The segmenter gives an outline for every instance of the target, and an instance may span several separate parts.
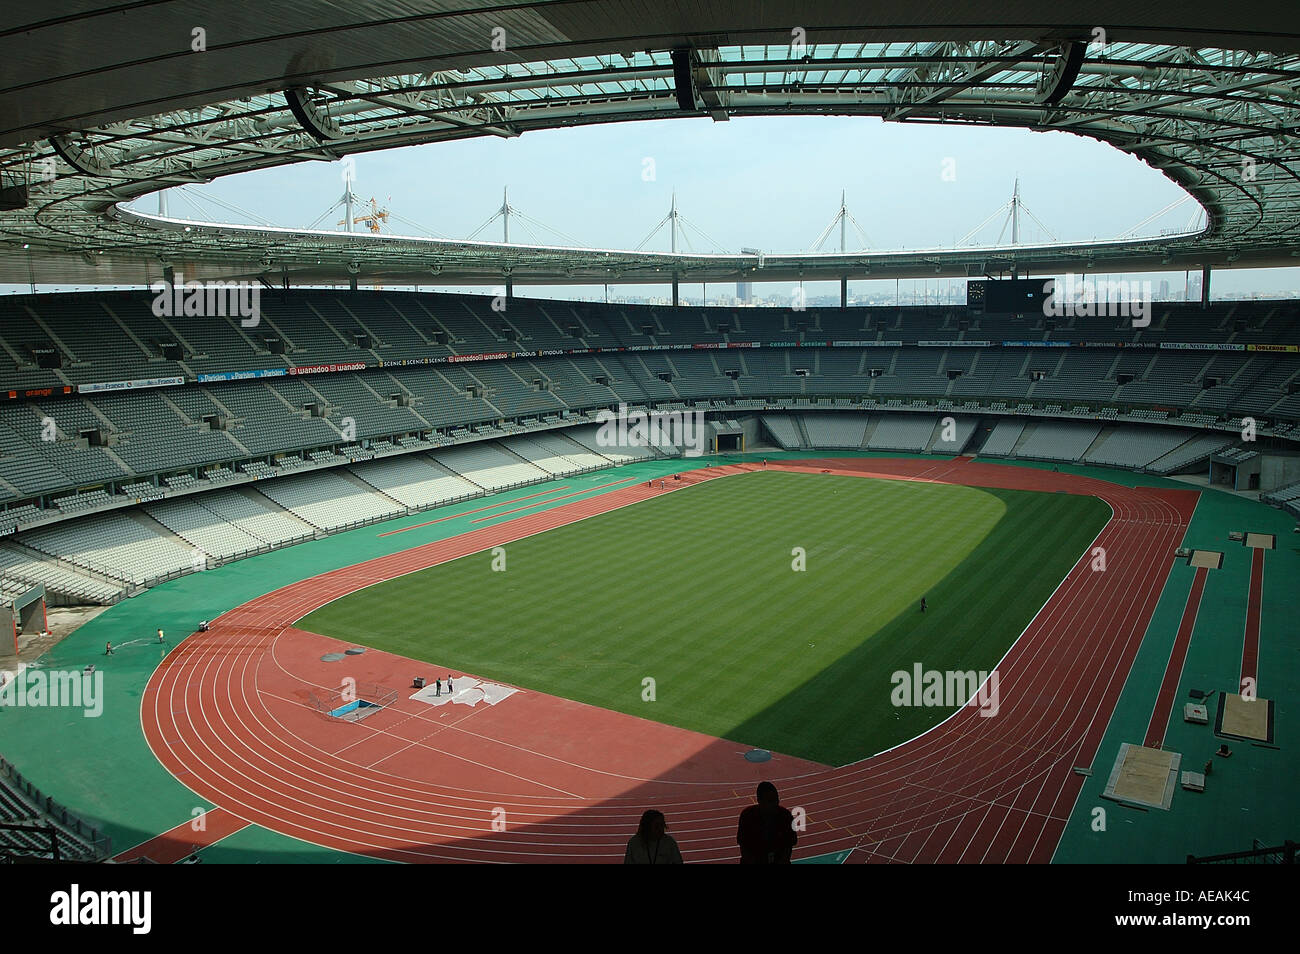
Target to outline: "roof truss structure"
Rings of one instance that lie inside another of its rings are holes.
[[[88,126],[0,149],[0,187],[26,187],[26,207],[0,212],[0,281],[129,284],[154,281],[171,265],[196,278],[254,278],[310,283],[344,282],[356,276],[396,282],[539,283],[765,280],[981,274],[1000,270],[1135,269],[1300,263],[1300,53],[1193,47],[1090,37],[825,42],[810,28],[807,42],[689,46],[689,89],[674,68],[673,49],[623,50],[525,61],[497,52],[476,65],[313,82]],[[330,161],[363,152],[481,136],[514,137],[533,130],[688,116],[725,118],[808,114],[876,116],[892,122],[934,122],[1066,131],[1109,143],[1155,167],[1187,190],[1207,212],[1204,232],[1125,241],[900,252],[767,254],[761,264],[753,254],[707,255],[457,241],[188,222],[125,209],[123,203],[159,189],[302,161]]]

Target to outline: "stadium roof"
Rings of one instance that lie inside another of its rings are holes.
[[[137,284],[158,279],[168,264],[192,278],[288,278],[295,283],[431,283],[545,283],[768,280],[983,274],[1000,271],[1120,270],[1300,264],[1300,4],[1280,12],[1195,0],[1078,2],[1046,12],[1038,0],[764,2],[738,0],[583,2],[286,2],[237,8],[174,0],[132,5],[53,0],[18,10],[29,21],[0,31],[0,202],[20,207],[0,212],[0,282]],[[123,209],[122,202],[164,188],[262,168],[415,144],[589,124],[689,116],[747,116],[791,114],[869,115],[900,122],[943,122],[1062,130],[1099,139],[1140,158],[1188,190],[1208,213],[1204,232],[1131,241],[950,250],[774,255],[710,255],[531,246],[182,222]]]

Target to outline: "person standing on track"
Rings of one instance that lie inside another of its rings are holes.
[[[435,696],[441,696],[441,680],[436,678],[435,683]]]
[[[746,807],[739,817],[737,843],[741,848],[741,864],[789,864],[797,839],[792,812],[780,805],[778,791],[770,781],[763,781],[758,785],[756,795],[757,804]]]
[[[680,850],[675,840],[666,833],[666,821],[662,812],[652,809],[644,812],[641,818],[637,833],[628,841],[623,864],[684,864]]]

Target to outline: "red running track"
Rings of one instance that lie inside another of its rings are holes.
[[[293,629],[291,623],[318,606],[362,587],[710,479],[760,469],[755,463],[688,472],[663,491],[638,484],[295,583],[231,610],[169,654],[148,683],[142,703],[143,730],[156,756],[184,785],[240,819],[325,846],[400,861],[618,861],[644,807],[662,808],[688,861],[735,861],[735,822],[759,778],[779,782],[784,804],[804,809],[807,821],[796,857],[852,849],[852,862],[1049,862],[1084,780],[1071,768],[1091,764],[1195,507],[1195,491],[1130,488],[1082,477],[960,459],[953,461],[863,459],[772,462],[771,469],[1098,495],[1114,514],[1094,543],[1107,551],[1107,570],[1093,573],[1091,550],[1081,558],[998,666],[1001,708],[993,719],[968,706],[916,739],[857,763],[835,768],[777,755],[766,764],[740,758],[747,746],[524,690],[494,706],[432,708],[406,699],[358,724],[329,719],[305,704],[308,689],[338,686],[342,670],[318,657],[339,643]],[[355,678],[408,686],[411,673],[439,670],[371,650],[350,660]]]
[[[190,819],[161,834],[114,857],[114,861],[120,863],[132,863],[144,857],[157,864],[171,864],[176,863],[246,828],[249,823],[219,808],[213,808],[198,818]]]
[[[1199,608],[1208,573],[1207,567],[1197,567],[1171,651],[1144,739],[1143,745],[1148,748],[1162,748],[1163,741],[1176,700],[1177,691],[1199,612]]]

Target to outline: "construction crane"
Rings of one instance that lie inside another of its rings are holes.
[[[347,225],[350,232],[353,223],[364,223],[369,231],[373,233],[380,233],[382,224],[386,226],[390,213],[386,205],[382,210],[378,205],[376,199],[372,197],[368,200],[370,213],[352,216],[350,220],[346,218],[338,221],[336,225]],[[367,207],[363,202],[362,209]]]

